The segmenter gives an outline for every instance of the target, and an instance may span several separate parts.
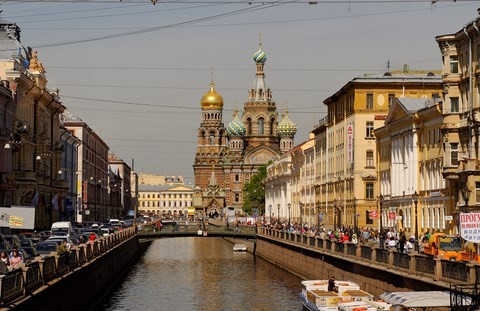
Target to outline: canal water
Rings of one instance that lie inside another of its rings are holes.
[[[130,271],[121,284],[102,302],[94,309],[95,311],[106,310],[112,311],[125,310],[159,311],[164,310],[206,310],[210,311],[223,310],[301,310],[302,306],[299,297],[301,279],[260,258],[249,253],[233,252],[233,244],[219,238],[184,237],[180,238],[166,238],[155,240],[146,253]]]

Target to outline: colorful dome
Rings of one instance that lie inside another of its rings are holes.
[[[296,134],[297,130],[297,128],[295,124],[288,118],[288,109],[285,114],[286,115],[282,115],[282,119],[280,123],[278,124],[277,128],[277,132],[279,136],[283,137],[287,136],[288,137],[292,137]]]
[[[214,88],[214,85],[213,80],[210,84],[210,91],[205,94],[201,99],[201,107],[204,108],[222,108],[223,106],[223,100],[222,96],[217,93]]]
[[[260,47],[258,51],[253,55],[253,60],[257,63],[265,63],[267,59],[267,57],[264,51]]]
[[[246,131],[246,128],[244,124],[238,117],[238,113],[239,112],[235,111],[234,118],[229,124],[227,128],[227,131],[230,136],[241,136],[245,135]]]

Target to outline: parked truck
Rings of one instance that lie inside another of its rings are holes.
[[[449,260],[462,261],[463,242],[461,237],[452,235],[448,235],[444,233],[433,233],[430,237],[427,243],[424,244],[423,250],[424,254],[444,258]]]

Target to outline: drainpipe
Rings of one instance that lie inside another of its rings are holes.
[[[473,87],[472,74],[473,69],[472,66],[472,40],[473,38],[469,36],[467,31],[466,28],[468,26],[464,26],[463,30],[468,39],[469,43],[469,50],[468,48],[469,57],[468,55],[469,61],[468,69],[469,73],[469,95],[468,93],[469,99],[469,105],[470,107],[468,124],[469,130],[469,142],[468,159],[472,159],[473,142],[472,135],[473,110],[473,101],[472,94],[473,96],[472,87]]]

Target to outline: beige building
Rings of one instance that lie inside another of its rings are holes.
[[[140,185],[184,185],[184,177],[182,176],[168,176],[152,174],[145,173],[141,172],[138,177]]]
[[[315,150],[316,176],[315,180],[316,198],[325,222],[330,227],[356,226],[363,227],[379,227],[378,217],[374,217],[379,208],[376,162],[376,146],[374,134],[374,129],[383,126],[387,115],[396,98],[406,97],[421,98],[430,98],[441,92],[441,78],[438,72],[420,71],[410,71],[405,64],[403,71],[395,71],[377,75],[367,75],[355,78],[346,84],[338,91],[324,101],[328,112],[326,117],[322,119],[312,132],[315,136]]]
[[[189,219],[193,219],[194,213],[195,212],[192,204],[193,196],[193,189],[188,187],[180,186],[139,185],[139,194],[138,198],[139,202],[138,210],[140,214],[155,215],[161,215],[168,218],[172,217],[174,218],[179,217],[184,218],[188,215]]]
[[[393,228],[415,234],[418,237],[429,228],[431,232],[442,231],[448,231],[451,222],[446,220],[446,216],[450,214],[454,196],[445,187],[445,183],[442,173],[444,153],[441,129],[443,123],[442,102],[440,98],[408,98],[404,97],[396,99],[385,121],[385,125],[375,130],[377,146],[377,171],[379,182],[379,192],[382,197],[380,216],[382,228]]]
[[[292,198],[291,182],[292,180],[292,157],[291,152],[287,152],[267,166],[267,176],[264,181],[265,189],[265,197],[266,215],[267,219],[271,220],[270,223],[279,220],[282,222],[288,222],[291,216]]]
[[[442,127],[443,141],[445,148],[443,167],[443,175],[446,180],[446,186],[452,199],[450,203],[455,207],[454,227],[455,231],[458,224],[458,212],[478,210],[480,205],[480,164],[479,160],[480,148],[480,98],[479,94],[480,56],[480,45],[479,16],[453,34],[440,35],[436,37],[442,56],[443,69],[442,73],[443,81],[444,107],[443,105],[444,123]]]

